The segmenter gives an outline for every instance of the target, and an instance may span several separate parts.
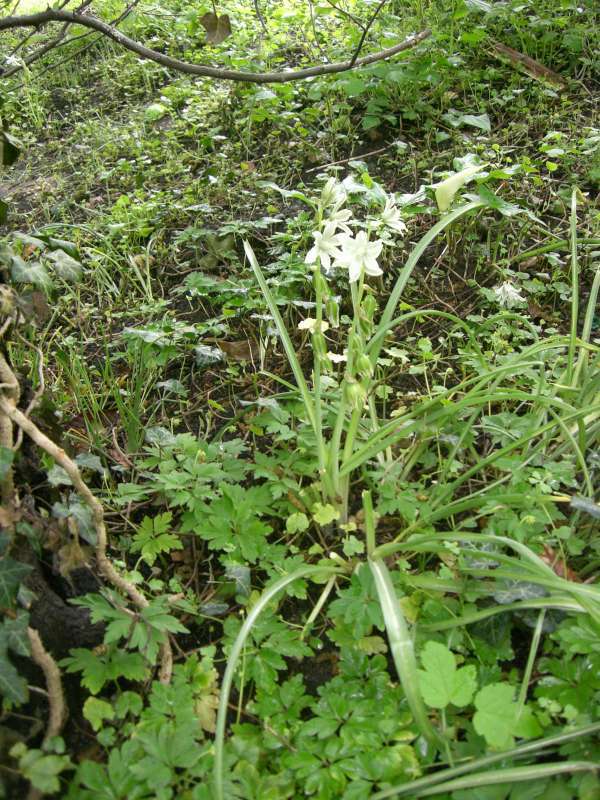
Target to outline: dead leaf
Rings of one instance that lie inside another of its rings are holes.
[[[77,540],[73,540],[62,547],[61,547],[57,554],[58,568],[60,573],[63,577],[67,578],[72,571],[86,566],[87,559],[84,551]]]
[[[528,300],[528,312],[532,319],[543,319],[547,316],[542,308],[538,304],[531,300]]]
[[[259,358],[258,346],[248,340],[243,340],[235,342],[228,342],[217,338],[215,341],[219,348],[225,355],[227,359],[240,362],[253,362]]]
[[[556,575],[567,580],[580,583],[581,579],[566,563],[553,548],[546,544],[544,544],[543,552],[540,557],[542,561],[552,568]]]
[[[520,265],[521,269],[531,269],[537,265],[540,259],[536,256],[534,256],[522,261]]]
[[[492,42],[492,51],[495,56],[507,58],[513,66],[520,66],[528,75],[536,80],[544,81],[556,88],[562,89],[566,87],[567,83],[563,77],[528,56],[517,51],[499,42]]]
[[[15,510],[11,510],[5,507],[0,507],[0,528],[8,529],[12,529],[17,521],[19,520],[19,516]]]
[[[200,22],[206,31],[206,41],[212,44],[219,44],[231,35],[232,31],[229,15],[218,16],[212,12],[208,12],[200,18]]]

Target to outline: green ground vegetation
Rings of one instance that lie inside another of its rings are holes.
[[[79,27],[43,58],[0,78],[0,111],[6,132],[1,195],[2,353],[22,387],[18,408],[50,442],[65,450],[103,510],[109,567],[103,566],[99,515],[57,452],[26,435],[0,442],[0,478],[4,485],[0,566],[1,797],[24,797],[27,791],[70,800],[375,800],[436,795],[454,800],[597,800],[600,796],[600,496],[600,218],[599,21],[595,0],[388,0],[364,38],[365,55],[429,27],[429,39],[388,61],[306,81],[262,85],[192,78],[142,59]],[[241,70],[281,70],[348,59],[378,4],[365,0],[192,4],[178,0],[142,0],[120,25],[129,36],[181,59]],[[47,736],[47,679],[29,665],[39,599],[33,572],[87,628],[91,638],[45,645],[59,668],[70,717],[54,736]],[[22,48],[23,31],[4,31],[0,43],[5,73],[46,40],[42,28]],[[208,13],[229,16],[232,34],[212,44],[201,19]],[[94,2],[94,13],[109,21],[123,13],[124,2]],[[4,421],[15,392],[2,375]]]

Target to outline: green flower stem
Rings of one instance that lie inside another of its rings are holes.
[[[321,372],[320,355],[313,350],[313,385],[315,417],[315,426],[318,431],[317,440],[323,442],[322,408],[321,389]],[[323,316],[320,268],[317,266],[315,272],[316,329],[322,336],[321,325]],[[325,478],[328,465],[328,460],[326,447],[318,447],[319,470],[319,474]],[[332,494],[328,493],[330,500]]]
[[[327,463],[327,454],[320,417],[320,408],[317,414],[316,406],[305,379],[292,342],[279,310],[254,253],[249,243],[244,240],[244,249],[276,325],[287,357],[305,406],[306,412],[316,437],[318,457],[325,493],[332,499],[336,496],[327,471],[324,467]]]
[[[367,554],[370,558],[376,546],[375,523],[375,516],[372,499],[371,492],[367,490],[362,492],[362,497],[364,514],[366,538],[366,544]]]
[[[573,387],[573,376],[575,365],[575,351],[577,339],[577,331],[579,312],[579,271],[577,241],[577,188],[573,187],[571,195],[570,243],[571,247],[571,322],[570,339],[567,364],[566,384]]]
[[[288,585],[298,579],[314,575],[332,576],[341,572],[340,568],[325,566],[305,566],[278,580],[264,592],[250,611],[239,632],[230,651],[225,672],[222,680],[216,724],[214,747],[214,787],[216,800],[225,800],[223,775],[224,757],[224,744],[227,713],[230,693],[237,664],[244,647],[247,638],[261,613],[276,596],[281,591]]]
[[[523,744],[510,750],[491,754],[450,769],[445,769],[428,776],[413,781],[388,788],[373,795],[370,800],[383,800],[408,794],[414,794],[422,789],[427,789],[435,785],[506,760],[518,758],[549,748],[559,747],[566,743],[580,738],[592,736],[600,731],[600,722],[583,727]]]
[[[569,239],[556,239],[548,244],[540,246],[530,250],[527,250],[507,260],[513,263],[519,263],[533,257],[557,250],[568,250],[571,244]],[[600,239],[596,238],[585,238],[580,240],[580,244],[584,245],[595,246],[600,245]]]

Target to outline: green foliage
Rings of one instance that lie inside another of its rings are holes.
[[[128,33],[186,58],[254,70],[348,58],[362,35],[353,21],[378,11],[364,43],[364,53],[395,44],[408,32],[431,26],[435,34],[417,50],[362,69],[291,85],[229,86],[190,80],[118,52],[68,41],[50,60],[52,81],[37,81],[35,62],[18,84],[2,80],[3,116],[30,147],[7,178],[11,216],[1,200],[0,268],[14,289],[18,324],[2,342],[23,380],[23,409],[45,373],[47,398],[31,414],[75,459],[92,491],[105,502],[110,557],[149,602],[142,610],[111,590],[74,599],[104,630],[104,643],[92,651],[76,646],[60,665],[83,689],[74,695],[97,742],[93,760],[17,745],[10,766],[40,790],[74,800],[214,800],[213,769],[221,677],[244,621],[274,582],[304,568],[334,570],[289,582],[253,622],[240,656],[224,718],[223,797],[239,800],[352,800],[437,793],[449,798],[593,798],[599,787],[594,773],[561,774],[574,762],[595,763],[600,672],[597,525],[598,429],[597,208],[589,201],[598,185],[600,142],[588,97],[597,73],[593,2],[406,4],[230,4],[217,12],[176,1],[167,9],[132,14],[121,24]],[[44,487],[30,450],[1,447],[0,480],[16,475],[23,514],[34,520],[0,554],[0,685],[7,711],[36,697],[9,658],[28,656],[26,566],[19,561],[18,538],[48,531],[44,573],[76,595],[77,575],[64,575],[60,548],[78,537],[89,566],[96,541],[91,515],[62,470],[48,462]],[[348,269],[318,271],[304,259],[332,218],[382,244],[379,275],[348,287]],[[535,74],[498,52],[498,42],[531,57],[559,76]],[[162,645],[169,639],[175,656],[171,684],[155,681]],[[382,563],[390,578],[386,618],[369,563]],[[587,199],[577,201],[575,235],[568,220],[574,183]],[[2,161],[8,166],[20,144],[2,135]],[[550,768],[556,758],[557,770],[528,780],[513,769]],[[365,488],[373,493],[374,516],[367,521],[360,500]],[[319,316],[330,325],[320,339],[305,325]],[[258,271],[244,258],[243,239],[252,243]],[[528,751],[542,735],[568,738]],[[344,202],[326,197],[332,176]],[[121,11],[100,3],[107,20]],[[404,638],[389,623],[401,619]]]
[[[73,766],[69,756],[47,753],[39,749],[30,749],[23,743],[18,743],[12,747],[10,753],[12,757],[18,760],[18,767],[25,778],[30,781],[31,785],[43,793],[55,793],[59,791],[60,787],[59,775]]]
[[[474,703],[477,710],[473,718],[473,722],[476,732],[485,737],[487,742],[492,748],[501,749],[508,749],[514,745],[514,737],[526,738],[533,738],[541,734],[541,728],[529,707],[520,708],[518,704],[514,702],[514,688],[507,683],[495,683],[486,686],[477,693]]]
[[[148,673],[147,663],[139,653],[129,653],[113,646],[95,652],[82,648],[71,649],[71,655],[63,659],[60,663],[70,673],[82,672],[81,680],[82,685],[95,695],[99,693],[106,683],[124,678],[133,681],[140,681],[145,679]]]
[[[131,547],[131,552],[140,552],[143,558],[149,566],[153,565],[159,555],[183,548],[183,543],[176,535],[169,533],[172,517],[170,511],[156,516],[154,519],[147,516],[143,519],[133,539]]]
[[[445,708],[450,704],[459,707],[467,706],[471,701],[477,685],[476,670],[474,666],[470,665],[456,669],[456,658],[448,648],[434,641],[426,642],[421,654],[421,659],[424,669],[418,672],[419,682],[424,701],[429,707],[441,709]]]

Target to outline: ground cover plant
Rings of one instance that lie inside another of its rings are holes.
[[[436,795],[454,800],[600,798],[600,548],[598,543],[600,448],[599,223],[598,13],[593,1],[485,2],[232,2],[195,6],[175,0],[43,5],[0,2],[2,134],[0,380],[0,595],[1,791],[5,797],[361,800]]]

